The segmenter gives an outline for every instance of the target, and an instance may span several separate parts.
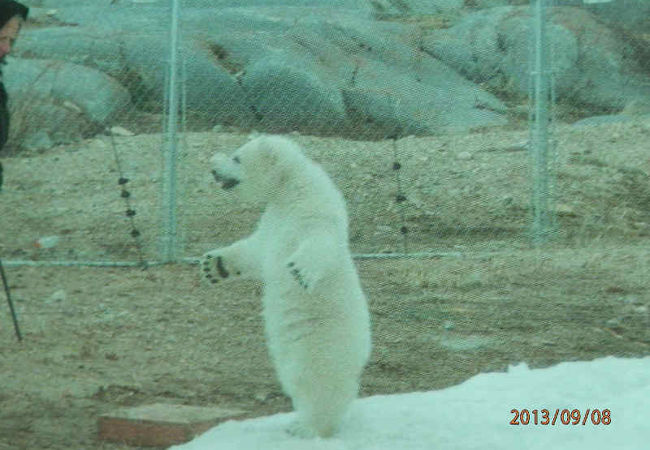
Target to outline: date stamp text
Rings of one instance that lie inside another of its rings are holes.
[[[577,409],[560,409],[558,408],[554,410],[544,409],[513,409],[510,411],[513,416],[509,423],[510,425],[519,426],[533,425],[552,426],[566,425],[579,426],[593,425],[595,426],[602,425],[606,426],[611,424],[612,420],[610,409],[593,409],[587,408],[583,410]]]

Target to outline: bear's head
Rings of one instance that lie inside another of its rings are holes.
[[[290,140],[277,136],[262,136],[252,140],[236,150],[230,157],[222,153],[215,154],[211,160],[212,173],[217,183],[221,184],[223,189],[238,194],[243,200],[259,202],[268,202],[275,196],[280,195],[287,189],[290,182],[296,178],[296,174],[300,174],[306,161],[298,146]]]

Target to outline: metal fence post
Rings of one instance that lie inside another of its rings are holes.
[[[172,262],[178,260],[178,233],[177,204],[177,173],[178,139],[178,110],[179,106],[178,83],[179,21],[179,0],[171,0],[170,51],[168,79],[167,112],[167,126],[165,143],[163,147],[164,157],[163,192],[163,204],[162,245],[161,258],[163,262]]]
[[[551,205],[551,182],[549,148],[549,136],[551,87],[551,65],[550,48],[547,32],[547,19],[546,12],[548,0],[531,0],[533,32],[533,44],[531,54],[531,102],[534,111],[530,126],[530,149],[532,169],[532,197],[531,201],[532,215],[532,238],[534,246],[539,246],[548,240],[553,227],[553,213]]]

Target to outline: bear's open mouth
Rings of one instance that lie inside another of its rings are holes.
[[[223,181],[222,188],[226,190],[230,189],[234,187],[238,184],[239,184],[239,180],[231,178],[230,178]]]
[[[230,189],[234,187],[238,184],[239,184],[239,180],[238,180],[234,178],[229,178],[221,176],[216,170],[212,170],[212,173],[215,180],[218,184],[222,184],[222,188],[226,190]]]

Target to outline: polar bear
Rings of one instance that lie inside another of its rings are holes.
[[[321,167],[304,156],[299,146],[290,140],[279,136],[263,136],[254,139],[236,150],[231,157],[218,153],[211,160],[212,174],[223,189],[238,194],[242,200],[262,202],[265,209],[253,234],[229,246],[211,251],[203,255],[200,262],[203,277],[213,284],[225,279],[251,278],[261,280],[263,284],[263,315],[269,352],[283,390],[291,399],[298,418],[289,431],[301,437],[329,437],[335,433],[348,406],[357,397],[360,375],[369,357],[371,345],[368,307],[348,246],[348,220],[343,196]]]

